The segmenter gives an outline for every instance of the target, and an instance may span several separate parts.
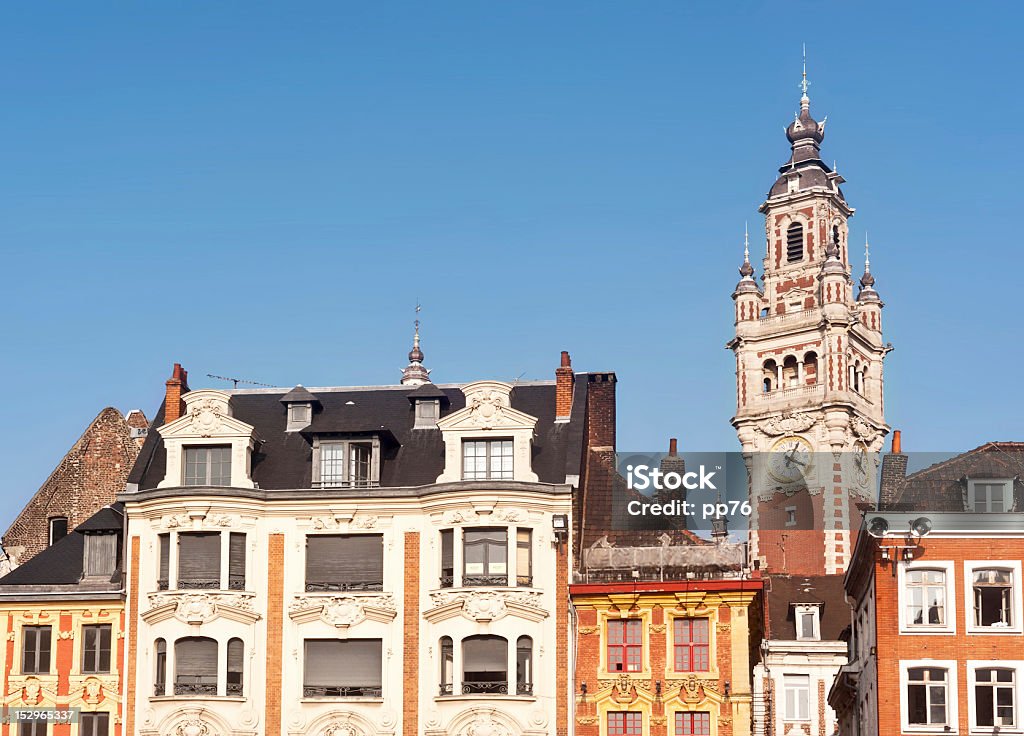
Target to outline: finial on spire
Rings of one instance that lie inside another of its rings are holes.
[[[749,260],[749,236],[747,223],[745,221],[744,242],[744,260],[742,265],[739,270],[740,275],[744,281],[752,281],[752,277],[754,270]]]
[[[416,318],[414,322],[414,330],[413,347],[408,355],[409,363],[403,371],[403,376],[401,381],[402,385],[418,385],[429,382],[429,370],[422,365],[424,355],[420,347],[420,336],[419,332],[420,322],[418,315],[422,308],[418,300],[415,307]]]
[[[870,263],[869,244],[867,232],[865,234],[865,267],[864,274],[860,280],[860,283],[862,288],[859,297],[860,300],[873,300],[877,299],[877,295],[873,288],[875,280],[870,271]]]
[[[802,48],[803,52],[802,79],[800,85],[802,93],[800,100],[802,109],[809,109],[809,102],[808,89],[811,83],[807,81],[806,48],[806,43],[804,43]]]
[[[870,263],[869,244],[867,230],[865,233],[865,272],[870,272]]]

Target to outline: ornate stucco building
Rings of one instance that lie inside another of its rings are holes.
[[[122,498],[127,513],[126,733],[146,736],[191,734],[389,736],[403,734],[449,735],[566,736],[571,694],[568,607],[573,493],[580,480],[582,458],[614,419],[614,395],[592,387],[614,387],[614,374],[574,373],[565,352],[554,381],[433,385],[417,344],[400,386],[190,391],[180,366],[168,382],[166,399]]]

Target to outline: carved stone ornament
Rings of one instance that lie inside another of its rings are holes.
[[[579,627],[577,630],[578,634],[583,635],[590,635],[596,633],[599,629],[596,627],[586,626],[588,627]]]
[[[166,529],[192,528],[197,520],[201,527],[213,527],[224,528],[238,525],[239,519],[234,516],[223,514],[207,514],[200,512],[188,512],[164,517],[159,525]]]
[[[456,615],[478,622],[499,620],[510,614],[531,620],[540,621],[549,615],[543,606],[541,591],[510,590],[506,591],[438,591],[430,594],[435,607],[424,614],[428,621],[434,622]]]
[[[358,529],[373,529],[377,527],[378,523],[378,516],[366,515],[364,516],[356,516],[351,523],[351,526]]]
[[[209,726],[206,722],[199,718],[188,718],[179,722],[175,727],[173,731],[175,736],[211,736],[211,731]]]
[[[322,736],[363,736],[362,732],[351,720],[351,718],[343,718],[345,719],[331,721],[320,732]]]
[[[89,704],[98,704],[104,699],[103,689],[103,685],[99,679],[92,677],[85,681],[82,694],[83,701]]]
[[[190,420],[193,430],[203,437],[210,437],[222,427],[222,412],[219,403],[211,399],[204,399],[191,407]]]
[[[473,720],[465,726],[462,732],[463,736],[510,736],[507,727],[495,719],[491,711],[483,710],[477,714]]]
[[[597,723],[599,719],[595,716],[581,716],[576,719],[577,723],[581,725],[593,725]]]
[[[650,720],[651,725],[658,726],[663,726],[667,724],[667,716],[652,716]]]
[[[758,423],[758,429],[766,435],[775,436],[797,432],[803,432],[809,429],[817,422],[817,418],[810,414],[802,412],[788,412],[779,417],[769,418]]]
[[[717,680],[711,679],[702,679],[698,678],[694,675],[690,675],[680,684],[680,696],[684,701],[691,702],[698,702],[704,699],[707,691],[713,692],[717,693],[718,685]]]
[[[506,509],[502,508],[497,510],[494,512],[494,516],[497,520],[514,523],[524,522],[528,520],[528,513],[522,509],[510,508]]]
[[[378,594],[376,595],[340,595],[327,597],[319,596],[300,596],[289,605],[289,614],[292,619],[300,623],[304,623],[318,619],[330,625],[341,628],[354,626],[368,619],[386,623],[394,619],[398,612],[392,595]]]
[[[621,698],[629,697],[633,688],[649,692],[652,690],[652,684],[650,680],[631,677],[629,674],[623,673],[614,679],[599,679],[598,684],[601,689],[610,688],[614,688],[615,693]]]
[[[204,593],[200,592],[184,593],[167,592],[149,595],[150,609],[142,613],[142,618],[149,623],[155,623],[173,617],[188,624],[203,624],[221,616],[246,623],[250,623],[261,618],[254,610],[252,594],[242,593]]]
[[[666,624],[653,624],[648,627],[652,633],[664,633],[666,630]]]
[[[511,407],[508,395],[495,390],[486,390],[473,394],[470,399],[469,405],[471,420],[477,425],[483,428],[491,428],[502,421],[505,409]]]

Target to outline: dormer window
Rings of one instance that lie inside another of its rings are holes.
[[[313,460],[314,466],[313,487],[328,488],[366,488],[379,486],[380,442],[377,437],[340,440],[315,438],[314,443]]]
[[[321,405],[317,397],[301,385],[296,386],[279,400],[286,406],[286,432],[293,432],[300,431],[307,428],[312,422],[314,408],[319,408]]]
[[[114,533],[86,533],[85,538],[84,576],[89,577],[100,577],[109,578],[113,575],[117,562],[117,545],[118,535]]]
[[[816,605],[796,605],[795,610],[796,635],[797,641],[817,641],[821,639],[820,630],[820,607]]]
[[[304,428],[310,424],[312,415],[312,408],[310,404],[291,404],[288,406],[287,431],[295,431]]]
[[[969,479],[968,484],[968,510],[978,513],[1000,513],[1012,510],[1013,504],[1013,481],[998,479]]]
[[[205,447],[184,447],[184,463],[183,486],[231,486],[231,446],[207,446]]]
[[[440,404],[439,400],[433,399],[415,401],[415,418],[414,429],[436,429],[437,421],[439,417]]]
[[[467,440],[463,442],[463,480],[513,480],[513,441],[509,439],[496,439],[494,440]]]

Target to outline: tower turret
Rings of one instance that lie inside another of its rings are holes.
[[[860,310],[860,319],[864,327],[880,334],[882,330],[881,312],[884,305],[878,293],[874,288],[875,280],[870,270],[870,260],[869,243],[865,235],[865,268],[864,273],[860,280],[860,289],[857,300]]]

